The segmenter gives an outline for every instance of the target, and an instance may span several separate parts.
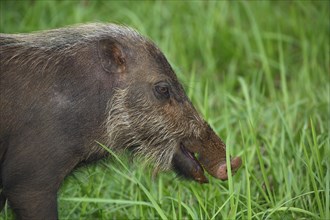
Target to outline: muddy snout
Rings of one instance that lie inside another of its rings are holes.
[[[227,165],[226,163],[222,163],[224,164],[220,165],[216,173],[216,177],[222,180],[227,180],[228,178],[228,170]],[[233,176],[240,167],[241,167],[242,161],[240,157],[236,157],[232,159],[231,159],[230,163],[231,167],[231,172]]]

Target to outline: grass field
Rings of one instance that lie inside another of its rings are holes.
[[[1,1],[1,12],[0,31],[5,33],[28,32],[86,22],[113,22],[132,26],[153,40],[163,51],[173,66],[196,107],[227,144],[229,153],[243,157],[244,165],[234,177],[225,183],[210,177],[210,184],[204,185],[180,180],[172,173],[163,173],[153,180],[151,176],[152,168],[140,168],[138,162],[132,164],[128,158],[122,157],[118,160],[106,160],[79,170],[65,180],[59,194],[59,214],[62,219],[330,219],[330,146],[329,141],[330,105],[330,60],[329,35],[330,1],[265,1],[261,2],[193,1],[189,2],[169,1],[144,2],[136,1]],[[0,215],[0,219],[12,219],[12,213],[7,206]]]

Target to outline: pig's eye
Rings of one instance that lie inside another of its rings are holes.
[[[158,99],[166,99],[170,98],[170,94],[169,87],[168,83],[162,82],[155,85],[155,92],[156,92],[155,94]]]

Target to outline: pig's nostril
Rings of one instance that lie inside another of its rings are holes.
[[[216,173],[216,177],[222,180],[227,180],[228,178],[228,171],[226,163],[225,163],[221,165],[220,165]],[[242,163],[242,162],[241,158],[237,157],[236,157],[232,159],[230,163],[231,165],[231,171],[232,175],[236,173],[236,172],[240,167]]]
[[[233,171],[237,171],[241,166],[242,165],[242,161],[240,157],[236,157],[232,159],[231,162],[231,167]]]
[[[226,164],[222,164],[218,169],[216,175],[216,177],[222,180],[226,180],[228,179],[227,168]]]

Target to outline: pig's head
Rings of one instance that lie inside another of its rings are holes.
[[[125,28],[122,35],[113,39],[100,40],[98,44],[99,55],[104,70],[112,74],[116,81],[117,86],[108,106],[108,118],[106,123],[108,138],[108,145],[115,149],[128,148],[154,163],[157,169],[164,170],[172,169],[183,176],[202,183],[208,182],[204,174],[204,169],[214,177],[224,180],[228,179],[226,160],[226,147],[223,142],[197,112],[186,95],[173,70],[165,57],[155,45],[131,30]],[[233,173],[241,166],[241,159],[237,157],[231,160],[231,169]]]

